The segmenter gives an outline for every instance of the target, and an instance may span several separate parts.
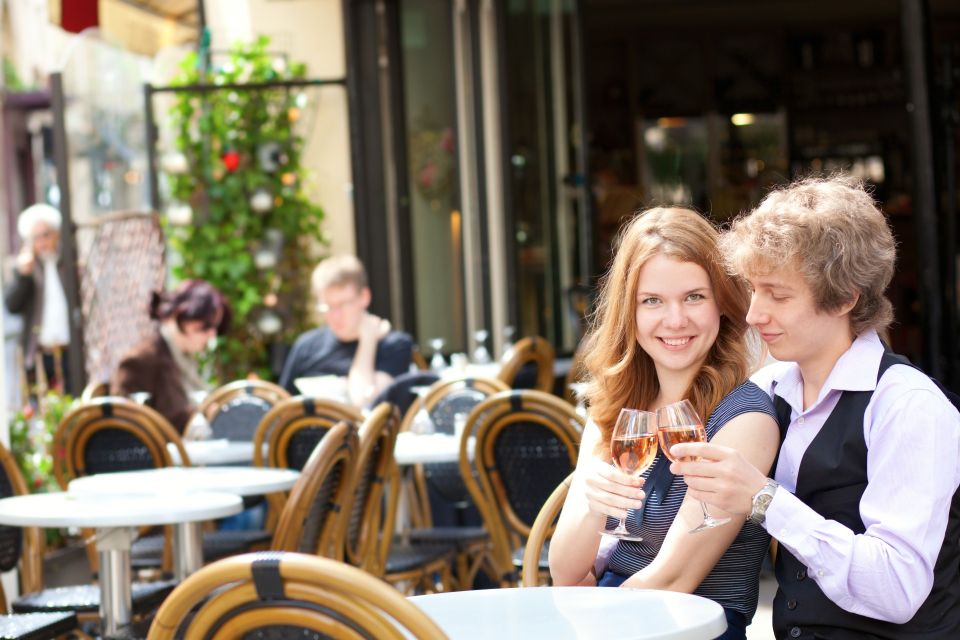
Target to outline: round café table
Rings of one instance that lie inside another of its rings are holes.
[[[196,491],[209,491],[222,492],[244,497],[287,491],[293,487],[300,474],[296,470],[244,466],[228,467],[167,467],[136,471],[97,474],[74,479],[68,485],[68,492],[98,496],[106,496],[130,494],[169,496],[187,495]],[[174,576],[179,582],[203,566],[202,526],[200,522],[188,522],[174,528],[173,546]]]
[[[592,587],[538,587],[515,589],[494,589],[452,592],[412,597],[408,599],[429,615],[451,639],[466,640],[495,638],[499,640],[528,640],[532,638],[576,638],[580,640],[706,640],[715,638],[727,629],[723,608],[713,601],[698,596],[667,591]]]
[[[100,561],[101,623],[103,636],[114,635],[131,621],[132,603],[130,557],[130,548],[135,535],[135,527],[173,524],[175,531],[191,523],[234,515],[242,510],[242,499],[235,494],[194,491],[176,494],[137,493],[131,492],[110,494],[61,492],[18,496],[0,499],[0,524],[24,527],[58,528],[63,527],[96,528],[96,546]]]

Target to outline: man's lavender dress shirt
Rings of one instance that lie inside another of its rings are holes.
[[[960,415],[925,374],[903,364],[890,367],[877,385],[876,375],[884,348],[877,335],[872,329],[859,336],[835,364],[815,403],[803,411],[803,383],[798,365],[788,362],[775,363],[756,373],[752,379],[761,388],[784,399],[792,408],[790,423],[774,476],[780,486],[766,513],[765,529],[804,564],[823,592],[843,610],[898,624],[908,621],[929,595],[933,582],[933,568],[943,542],[951,499],[960,482]],[[825,519],[794,495],[801,458],[845,391],[875,390],[864,416],[868,483],[858,509],[866,530],[859,535],[835,521]]]

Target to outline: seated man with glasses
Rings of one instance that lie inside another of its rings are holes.
[[[364,267],[355,256],[341,255],[322,261],[312,275],[312,289],[319,302],[318,309],[325,319],[327,326],[306,332],[297,339],[285,363],[279,384],[292,393],[303,392],[294,384],[298,378],[331,375],[345,378],[347,399],[352,404],[362,408],[397,376],[408,371],[412,355],[412,338],[403,332],[391,331],[390,322],[368,312],[371,296]]]

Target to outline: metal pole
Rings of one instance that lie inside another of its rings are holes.
[[[157,129],[155,124],[152,98],[153,92],[150,83],[145,83],[143,87],[145,111],[145,127],[148,181],[149,189],[149,202],[152,210],[159,212],[160,203],[159,194],[158,176],[156,164],[156,151]]]
[[[177,582],[181,582],[203,566],[202,539],[202,528],[200,522],[185,522],[175,524],[173,528],[173,542],[174,576]]]
[[[133,540],[133,530],[128,527],[97,529],[97,548],[99,556],[101,600],[100,604],[101,630],[103,637],[116,636],[119,631],[130,624],[132,616],[132,597],[131,572],[129,551]]]
[[[73,221],[68,166],[68,145],[65,127],[66,105],[61,72],[54,72],[50,76],[51,105],[53,116],[53,148],[60,198],[59,207],[62,217],[61,240],[61,259],[66,266],[63,283],[69,311],[70,342],[68,346],[68,369],[70,386],[64,390],[73,395],[78,395],[86,382],[82,325],[83,325],[75,232],[75,225]]]
[[[912,134],[912,156],[914,172],[913,214],[918,246],[919,296],[923,312],[921,317],[923,340],[921,361],[926,371],[934,377],[943,377],[942,361],[943,313],[940,271],[934,155],[931,119],[929,73],[929,27],[926,2],[922,0],[901,0],[901,11],[904,64],[906,74],[908,102],[906,106]]]

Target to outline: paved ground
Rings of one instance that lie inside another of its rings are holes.
[[[771,604],[776,591],[776,581],[771,571],[764,571],[761,576],[759,602],[758,609],[751,624],[747,629],[747,640],[774,640],[771,618]]]

